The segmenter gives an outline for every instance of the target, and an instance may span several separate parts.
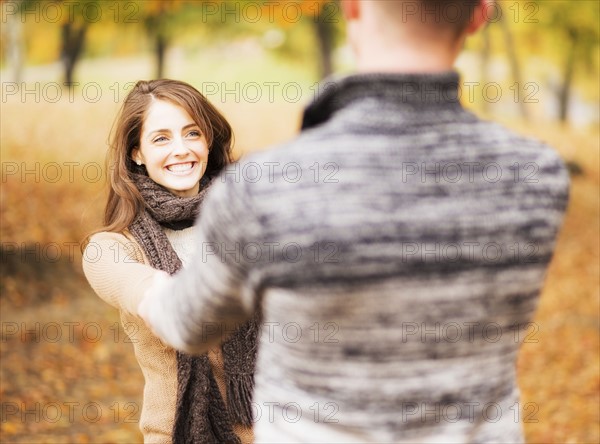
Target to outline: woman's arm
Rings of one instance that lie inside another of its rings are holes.
[[[136,316],[138,305],[144,294],[151,284],[153,276],[159,271],[144,263],[144,256],[138,244],[130,240],[121,233],[102,232],[92,236],[83,253],[83,269],[86,277],[91,286],[101,299],[120,310],[124,310]]]

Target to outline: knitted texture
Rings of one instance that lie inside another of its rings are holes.
[[[83,256],[83,268],[86,278],[98,296],[108,304],[118,309],[122,324],[135,353],[135,357],[144,376],[144,383],[139,425],[145,443],[172,444],[172,433],[177,397],[177,362],[175,350],[161,342],[137,314],[137,308],[145,293],[151,286],[157,271],[151,267],[138,244],[129,233],[100,232],[92,236]]]
[[[252,419],[245,414],[250,408],[253,381],[252,377],[256,346],[256,329],[251,330],[255,333],[248,336],[249,325],[244,325],[239,331],[234,333],[223,348],[225,373],[228,390],[228,406],[224,403],[213,375],[207,355],[195,356],[177,352],[177,378],[178,382],[177,401],[173,434],[174,443],[215,442],[240,442],[232,427],[232,421],[250,426]],[[182,268],[182,262],[171,245],[161,225],[180,223],[179,227],[193,224],[194,219],[199,213],[202,201],[209,187],[209,180],[203,178],[200,192],[192,197],[184,198],[176,196],[143,174],[132,174],[133,179],[145,202],[146,210],[141,212],[128,229],[141,246],[153,267],[174,274]],[[250,391],[234,390],[229,397],[229,384],[236,388],[250,386]],[[234,415],[229,414],[244,406],[240,414]]]
[[[569,180],[563,162],[553,149],[538,141],[522,137],[497,124],[480,120],[461,106],[458,74],[450,72],[429,75],[361,74],[321,86],[322,94],[306,110],[302,133],[294,140],[275,149],[251,155],[224,172],[207,196],[198,228],[199,248],[210,243],[212,256],[197,250],[195,262],[164,290],[172,299],[153,293],[147,304],[149,318],[159,337],[193,351],[208,347],[198,333],[207,322],[243,321],[261,307],[264,321],[255,376],[254,401],[262,414],[255,426],[256,442],[523,442],[521,419],[528,406],[520,402],[515,370],[518,350],[523,340],[535,340],[536,325],[531,323],[567,203]]]

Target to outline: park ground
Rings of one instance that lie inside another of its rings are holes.
[[[49,442],[76,443],[141,441],[137,426],[143,379],[116,312],[93,293],[83,277],[78,242],[100,221],[105,181],[96,179],[98,165],[103,166],[106,141],[118,104],[106,98],[95,103],[76,97],[72,104],[66,98],[57,103],[11,100],[2,104],[2,262],[0,292],[2,331],[0,347],[0,396],[2,404],[0,435],[1,442]],[[599,400],[599,196],[598,129],[575,130],[552,123],[525,124],[506,121],[518,131],[540,138],[554,146],[573,167],[571,197],[567,214],[534,321],[537,328],[534,341],[524,343],[518,362],[518,375],[522,396],[520,411],[528,443],[584,443],[600,441]],[[244,153],[290,138],[297,129],[301,110],[299,103],[225,103],[220,106],[235,128],[237,153]],[[31,172],[22,178],[23,169]]]

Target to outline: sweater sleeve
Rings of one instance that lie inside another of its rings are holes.
[[[92,236],[83,253],[83,268],[86,278],[97,295],[109,304],[121,310],[137,315],[138,304],[151,283],[153,276],[159,272],[149,265],[144,264],[144,256],[138,244],[130,240],[122,234],[103,232]]]
[[[189,265],[172,277],[157,279],[142,303],[141,312],[152,330],[163,340],[174,347],[189,353],[202,353],[221,342],[241,324],[252,316],[254,307],[254,294],[247,284],[248,268],[242,252],[247,242],[251,228],[254,224],[249,203],[243,194],[243,184],[219,180],[207,196],[202,211],[197,232],[194,256]]]

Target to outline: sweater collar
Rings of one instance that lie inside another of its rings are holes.
[[[425,107],[432,105],[440,107],[453,106],[460,106],[459,83],[459,74],[455,71],[426,74],[413,74],[375,73],[357,74],[341,78],[337,77],[330,77],[319,84],[319,89],[315,100],[305,109],[302,125],[303,130],[316,126],[328,120],[339,110],[356,101],[369,98],[409,105],[413,107]]]

